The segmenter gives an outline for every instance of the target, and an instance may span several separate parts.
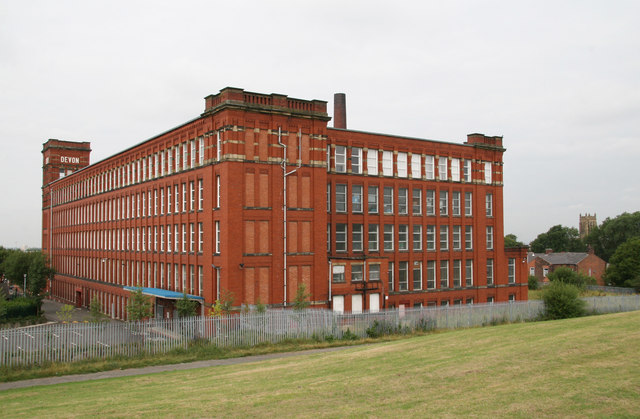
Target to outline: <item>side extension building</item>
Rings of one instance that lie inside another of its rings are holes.
[[[205,110],[199,117],[94,164],[90,164],[90,143],[49,139],[43,146],[43,210],[42,249],[48,254],[57,273],[49,285],[53,297],[85,307],[96,295],[109,315],[125,320],[127,300],[135,286],[154,298],[155,316],[173,317],[176,300],[185,293],[200,302],[203,314],[218,299],[233,296],[235,306],[263,303],[273,307],[289,306],[303,283],[313,306],[354,312],[392,307],[440,306],[527,299],[526,249],[503,249],[503,138],[471,133],[464,144],[459,144],[347,130],[344,94],[335,95],[334,127],[329,127],[326,101],[293,99],[283,95],[250,93],[238,88],[226,88],[205,98]]]

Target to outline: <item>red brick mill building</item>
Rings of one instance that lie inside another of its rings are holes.
[[[185,293],[200,302],[203,313],[227,290],[233,293],[234,305],[263,303],[273,307],[290,306],[300,285],[305,284],[312,306],[354,312],[394,307],[440,306],[527,299],[526,249],[504,249],[502,138],[473,133],[461,144],[347,130],[344,94],[335,95],[334,127],[329,127],[326,101],[293,99],[283,95],[250,93],[238,88],[226,88],[205,98],[205,110],[200,116],[101,161],[90,165],[90,143],[50,140],[43,146],[43,250],[50,255],[57,273],[49,285],[53,297],[85,307],[97,295],[108,314],[124,320],[132,287],[139,285],[154,299],[156,316],[172,317],[175,300]]]

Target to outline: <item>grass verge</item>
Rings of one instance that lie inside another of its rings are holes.
[[[205,360],[237,358],[242,357],[275,353],[302,351],[321,348],[358,345],[371,343],[391,341],[406,338],[408,335],[391,335],[372,339],[350,339],[326,341],[308,340],[289,340],[273,344],[267,343],[251,347],[229,348],[222,348],[206,343],[196,343],[186,348],[178,348],[163,354],[142,354],[134,357],[118,356],[102,359],[86,360],[70,363],[47,363],[38,365],[24,366],[0,367],[0,382],[7,382],[37,378],[78,374],[83,374],[122,369],[139,368],[149,366],[175,364]]]
[[[148,416],[179,417],[443,417],[637,417],[640,412],[640,362],[636,351],[640,344],[640,311],[555,321],[509,324],[496,327],[458,330],[351,348],[342,351],[199,369],[12,390],[0,393],[4,417]]]

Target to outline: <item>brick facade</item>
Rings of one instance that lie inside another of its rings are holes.
[[[300,100],[281,95],[264,95],[229,87],[205,98],[205,111],[200,117],[89,166],[89,144],[50,140],[43,146],[43,250],[51,255],[57,274],[51,285],[52,295],[85,307],[96,294],[109,314],[125,319],[129,287],[139,285],[149,288],[185,292],[209,306],[227,290],[234,294],[234,305],[264,303],[275,307],[291,305],[299,285],[304,284],[314,306],[347,310],[374,309],[390,306],[448,304],[526,299],[526,269],[522,269],[520,253],[507,254],[503,248],[502,138],[471,134],[463,145],[327,127],[326,102]],[[173,300],[155,296],[156,312],[164,316],[172,316]],[[62,160],[75,171],[60,177],[60,152],[74,158]],[[369,190],[376,191],[377,211],[368,208]],[[493,280],[487,281],[487,260],[493,262]],[[377,247],[367,232],[377,224]],[[509,274],[510,263],[516,260],[513,279]]]
[[[528,253],[528,274],[536,277],[539,282],[548,282],[548,275],[561,267],[567,267],[586,276],[593,277],[596,281],[597,285],[605,286],[603,276],[606,269],[606,262],[595,254],[591,248],[588,252],[566,252],[554,253],[550,250],[543,254]]]

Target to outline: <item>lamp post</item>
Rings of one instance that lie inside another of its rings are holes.
[[[23,276],[23,296],[27,297],[26,296],[26,287],[27,275],[26,272]]]

